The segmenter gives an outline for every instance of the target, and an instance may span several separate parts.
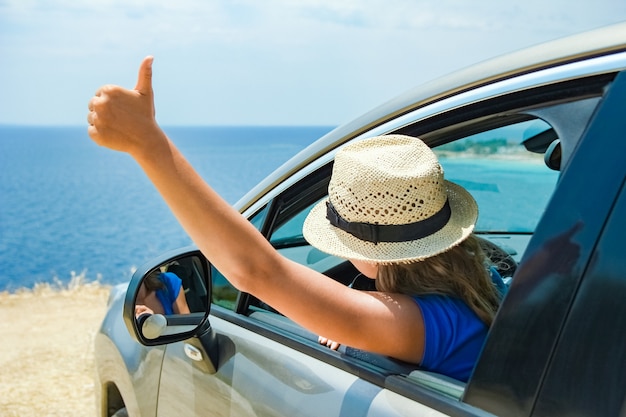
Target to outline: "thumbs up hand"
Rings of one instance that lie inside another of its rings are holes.
[[[164,136],[155,119],[154,99],[152,87],[152,69],[153,57],[148,56],[141,62],[136,87],[131,90],[116,85],[106,85],[97,90],[96,94],[89,102],[88,106],[89,112],[87,119],[89,124],[88,131],[89,136],[98,144],[115,150],[134,153],[149,146],[149,139]]]

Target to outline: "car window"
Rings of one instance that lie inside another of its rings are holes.
[[[324,253],[309,245],[304,238],[302,232],[304,220],[312,208],[320,200],[316,200],[306,206],[299,212],[276,228],[271,235],[270,242],[282,255],[288,258],[315,270],[324,273],[340,264],[343,260]]]
[[[290,219],[285,222],[279,227],[275,229],[272,233],[270,241],[274,246],[284,246],[290,243],[296,243],[304,240],[302,233],[302,226],[307,215],[317,201],[310,205]]]
[[[538,147],[543,153],[535,153],[528,150],[524,144],[530,147],[529,142],[543,134],[550,132],[551,128],[546,122],[537,119],[498,128],[469,136],[435,148],[447,179],[462,186],[472,194],[479,206],[479,218],[475,229],[479,233],[529,233],[533,232],[554,189],[558,178],[558,172],[551,169],[545,164],[543,155],[544,147]]]
[[[212,293],[211,302],[220,306],[234,311],[238,294],[238,291],[212,264],[211,267]]]
[[[212,264],[211,267],[212,293],[211,302],[215,304],[233,311],[235,310],[237,299],[239,292]],[[268,208],[269,207],[265,206],[249,219],[253,226],[259,230],[262,228],[267,216]]]
[[[466,188],[475,198],[479,207],[479,217],[476,229],[477,233],[508,235],[509,250],[520,257],[528,238],[524,238],[519,245],[515,241],[515,234],[532,234],[556,185],[559,173],[545,165],[544,158],[546,137],[551,141],[549,124],[539,119],[533,119],[504,126],[467,136],[434,148],[444,169],[446,178]],[[281,219],[279,227],[271,232],[270,242],[288,258],[322,272],[335,266],[339,261],[308,246],[302,235],[303,222],[311,209],[319,200],[314,200],[287,220]],[[302,199],[307,199],[307,192],[303,190]],[[543,145],[538,147],[539,136]]]

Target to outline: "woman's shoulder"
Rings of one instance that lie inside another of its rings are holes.
[[[160,274],[159,279],[164,283],[166,292],[173,300],[177,297],[182,285],[182,280],[175,274],[171,272],[164,272]]]
[[[438,305],[450,305],[465,304],[461,298],[443,294],[422,294],[420,295],[412,295],[411,298],[419,304],[425,303],[429,304]]]
[[[425,340],[424,355],[421,363],[426,369],[436,372],[442,373],[463,381],[467,380],[486,336],[488,327],[465,302],[459,298],[443,295],[430,295],[414,296],[413,299],[420,308],[424,323]]]
[[[411,297],[419,307],[426,322],[431,321],[437,322],[441,320],[445,317],[447,321],[476,321],[482,323],[480,319],[476,314],[462,299],[453,296],[438,294],[426,294],[424,295],[417,295]]]
[[[177,275],[171,272],[164,272],[160,274],[160,278],[164,283],[177,284],[181,285],[180,284],[182,281]]]

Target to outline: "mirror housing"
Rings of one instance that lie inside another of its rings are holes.
[[[206,333],[210,326],[208,319],[211,301],[211,289],[210,268],[208,262],[201,252],[194,247],[187,250],[178,250],[167,253],[155,260],[148,262],[134,273],[127,289],[123,312],[124,321],[131,336],[138,342],[147,346],[161,345],[186,340]]]

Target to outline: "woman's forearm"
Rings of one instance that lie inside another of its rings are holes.
[[[270,245],[256,229],[208,185],[191,166],[162,131],[157,138],[150,138],[151,147],[136,151],[131,154],[155,186],[182,226],[203,253],[235,286],[244,291],[248,290],[247,280],[254,276],[263,276],[263,270],[276,254]]]

